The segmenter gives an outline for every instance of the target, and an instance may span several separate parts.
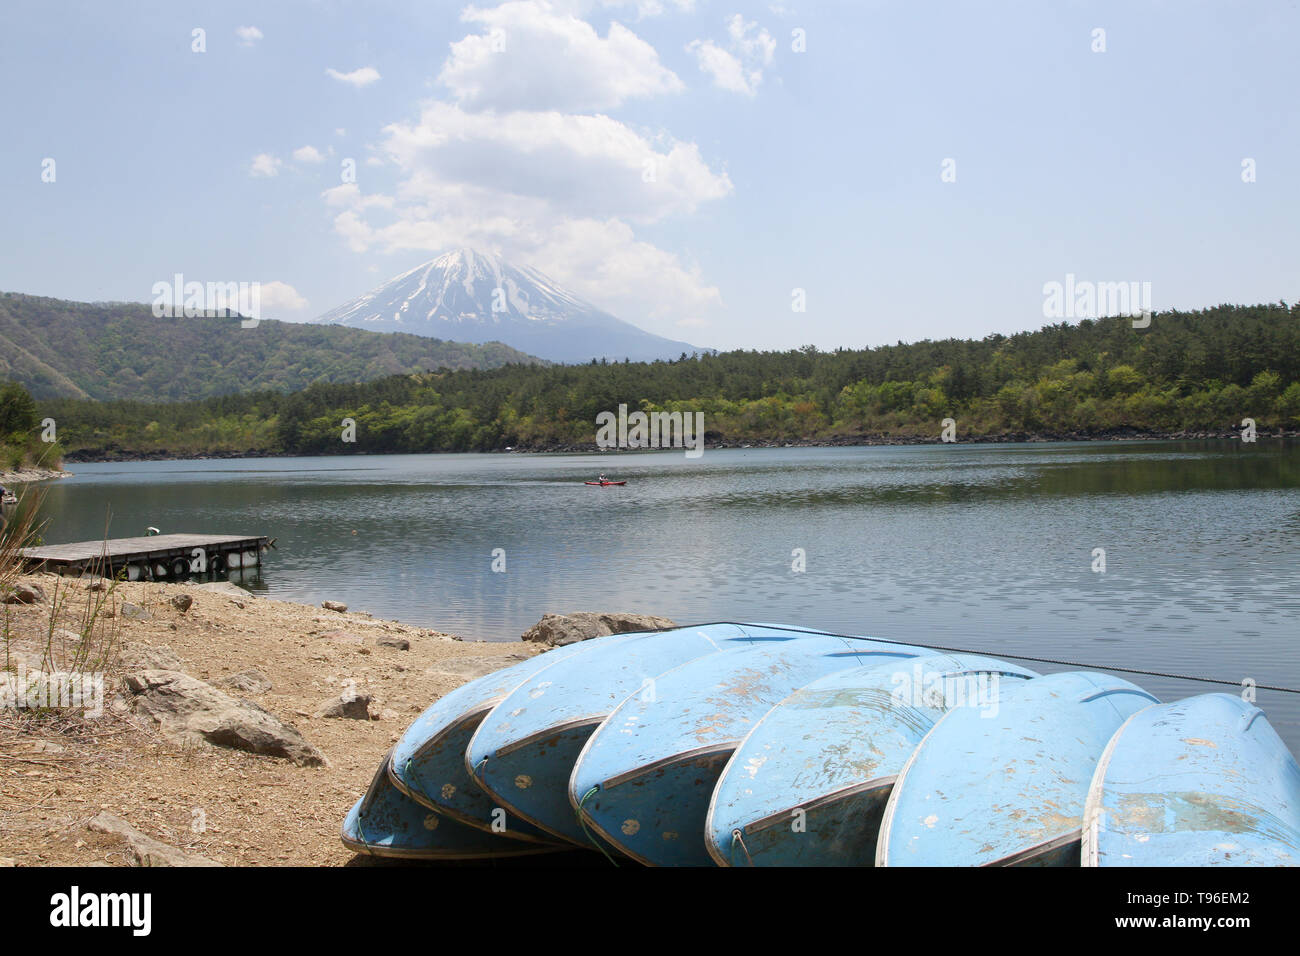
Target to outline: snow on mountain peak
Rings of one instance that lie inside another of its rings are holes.
[[[465,342],[500,341],[542,357],[560,361],[585,360],[591,357],[675,357],[683,351],[699,351],[696,347],[654,336],[620,320],[563,288],[535,268],[514,266],[496,254],[462,246],[446,252],[314,320],[320,324],[340,324],[380,331],[399,331]]]

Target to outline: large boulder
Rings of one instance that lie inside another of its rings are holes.
[[[186,745],[207,744],[289,759],[300,766],[322,766],[326,764],[325,756],[306,741],[293,726],[283,722],[253,702],[233,697],[207,683],[179,672],[167,670],[143,670],[125,677],[126,688],[132,695],[136,714],[155,723],[164,735],[175,742]]]
[[[371,711],[373,699],[371,695],[363,693],[359,693],[353,689],[348,689],[338,696],[322,704],[315,712],[314,716],[322,718],[333,718],[370,720],[374,716]]]
[[[108,812],[102,812],[88,822],[87,828],[93,832],[108,835],[122,842],[137,866],[218,867],[223,865],[197,854],[189,853],[163,843],[138,831],[123,819]]]
[[[576,612],[568,614],[545,614],[541,620],[522,635],[522,640],[556,646],[560,646],[607,635],[672,628],[679,626],[670,619],[655,616],[618,612],[597,613],[593,612]]]
[[[26,584],[20,583],[4,593],[1,600],[6,604],[29,604],[44,603],[48,600],[42,587],[37,584]]]

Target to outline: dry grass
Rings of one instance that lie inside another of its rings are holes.
[[[70,602],[75,586],[60,578],[53,578],[49,601],[49,612],[41,644],[39,670],[46,673],[57,671],[75,673],[103,671],[113,658],[118,639],[116,621],[115,594],[120,581],[102,576],[108,571],[107,558],[103,556],[90,568],[89,577],[104,580],[102,587],[94,591],[75,588],[76,592],[86,594],[86,600],[74,611]],[[21,495],[12,515],[0,532],[0,601],[13,591],[25,569],[22,549],[40,544],[47,521],[41,515],[45,489],[29,485]],[[0,670],[15,670],[12,649],[15,638],[11,622],[10,605],[4,603],[0,626]]]
[[[101,705],[108,682],[106,672],[115,658],[118,639],[115,598],[118,582],[105,580],[97,591],[78,587],[72,580],[46,575],[47,611],[35,622],[26,614],[20,627],[17,606],[0,603],[0,671],[7,685],[4,690],[27,702],[51,674],[76,675],[80,687],[97,687]],[[12,745],[0,749],[0,766],[9,774],[35,774],[44,771],[73,772],[92,753],[111,760],[112,750],[100,746],[108,739],[125,733],[140,734],[140,729],[117,714],[89,714],[85,708],[22,706],[0,708],[0,737]],[[40,544],[46,522],[41,516],[45,490],[37,486],[27,486],[0,531],[0,601],[17,589],[26,564],[21,549]],[[0,829],[14,829],[16,810],[0,799]]]

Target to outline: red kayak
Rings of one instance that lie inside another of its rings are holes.
[[[612,486],[610,485],[618,486],[625,485],[627,481],[624,480],[620,481],[586,481],[583,483],[587,485],[604,486]]]

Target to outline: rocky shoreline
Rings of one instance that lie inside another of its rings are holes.
[[[549,617],[517,642],[478,642],[345,609],[315,607],[258,597],[227,583],[119,583],[36,574],[20,576],[0,599],[0,678],[12,689],[19,674],[77,672],[100,676],[102,695],[99,715],[84,707],[46,709],[0,704],[0,865],[355,865],[361,862],[338,841],[341,821],[392,744],[424,707],[464,682],[533,655],[548,645],[648,624],[626,614]]]
[[[1090,431],[1052,432],[1016,432],[974,436],[958,434],[956,444],[988,444],[1111,441],[1241,440],[1241,429],[1158,431],[1122,427]],[[706,436],[704,449],[855,447],[942,444],[939,435],[889,435],[882,432],[795,439],[782,438],[728,439]],[[130,462],[289,458],[303,456],[248,450],[188,456],[176,456],[164,451],[142,454],[88,455],[71,451],[65,458],[71,462]],[[601,448],[594,442],[557,442],[528,443],[495,449],[483,453],[555,454],[626,453],[635,454],[648,449]],[[1300,430],[1279,430],[1258,432],[1259,439],[1300,439]],[[370,455],[370,452],[335,452],[334,455]],[[467,453],[440,449],[429,454],[458,454]]]
[[[69,477],[73,474],[62,469],[34,468],[22,468],[16,471],[0,471],[0,486],[5,486],[43,481],[48,480]]]

